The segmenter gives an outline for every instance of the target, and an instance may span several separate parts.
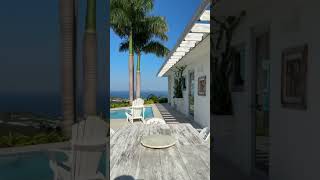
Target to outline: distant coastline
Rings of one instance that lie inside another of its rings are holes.
[[[146,98],[151,94],[152,94],[159,97],[167,97],[167,91],[141,91],[141,96],[142,98]],[[128,99],[129,97],[129,92],[127,91],[110,91],[110,97],[113,98],[119,98]]]
[[[45,93],[33,94],[0,94],[0,112],[23,113],[32,113],[38,115],[48,116],[53,117],[58,117],[62,116],[62,96],[58,93]],[[97,97],[97,108],[98,112],[105,111],[105,107],[107,102],[108,95],[104,95],[98,94]],[[78,100],[78,106],[79,110],[82,109],[82,103],[80,97]]]
[[[31,113],[43,116],[56,117],[62,117],[62,96],[58,93],[50,93],[44,94],[38,93],[40,94],[0,94],[0,113],[10,112],[13,113]],[[97,100],[97,107],[98,111],[104,111],[106,106],[105,103],[107,103],[109,98],[115,98],[128,99],[128,95],[129,95],[128,91],[110,91],[110,95],[98,95]],[[147,98],[151,94],[155,95],[159,97],[167,97],[167,91],[141,91],[141,98]],[[81,102],[78,102],[78,108],[82,108]]]

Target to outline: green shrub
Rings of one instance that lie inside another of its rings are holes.
[[[154,104],[155,102],[154,101],[150,99],[151,100],[146,100],[145,99],[144,104]]]
[[[20,135],[16,134],[9,132],[10,133],[6,136],[2,136],[0,139],[0,144],[4,146],[11,147],[15,145],[19,140],[19,136]]]
[[[30,137],[23,135],[19,135],[17,138],[17,139],[16,143],[11,146],[18,146],[31,145],[32,143],[32,137]]]
[[[68,140],[68,138],[59,133],[55,132],[50,132],[47,136],[49,142],[60,142]]]
[[[126,107],[130,106],[129,105],[129,102],[111,102],[111,106],[109,107],[113,108]]]
[[[183,91],[182,93],[183,89],[184,81],[183,73],[186,67],[187,66],[180,66],[182,67],[177,67],[173,70],[175,74],[174,85],[174,98],[183,98]]]
[[[154,94],[150,94],[147,98],[147,100],[151,100],[155,103],[158,103],[159,102],[159,98],[155,95]]]
[[[159,99],[159,103],[168,103],[168,98],[164,97],[160,98]]]
[[[59,132],[53,131],[49,133],[39,133],[35,135],[31,136],[27,136],[22,134],[16,133],[12,133],[10,132],[8,136],[2,136],[0,139],[0,146],[3,147],[10,147],[21,146],[30,145],[41,144],[59,142],[65,141],[68,139]]]
[[[31,142],[32,140],[32,144],[43,144],[47,142],[49,142],[48,139],[47,134],[41,133],[42,134],[38,134],[32,137]]]

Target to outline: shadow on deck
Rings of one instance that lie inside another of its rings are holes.
[[[161,115],[168,125],[169,124],[185,123],[189,123],[195,128],[201,128],[201,126],[197,123],[188,117],[187,117],[183,114],[177,111],[172,107],[168,104],[156,104],[156,106],[158,109]]]

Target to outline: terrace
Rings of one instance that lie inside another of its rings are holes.
[[[199,129],[200,125],[194,121],[193,121],[188,117],[173,108],[167,103],[160,104],[158,103],[159,104],[146,105],[147,109],[148,107],[152,108],[153,117],[158,118],[164,119],[165,120],[167,124],[182,124],[182,123],[186,124],[190,124],[193,128]],[[120,119],[122,118],[116,119],[112,119],[112,116],[110,122],[110,127],[115,130],[122,128],[127,125],[130,123],[125,120],[127,119]],[[126,109],[128,108],[114,108],[110,111]],[[140,120],[139,122],[134,122],[142,124]]]
[[[140,122],[128,123],[124,123],[121,127],[117,127],[115,134],[111,136],[110,145],[110,178],[113,179],[121,178],[132,179],[160,179],[161,176],[164,179],[209,179],[210,173],[210,144],[206,143],[199,137],[199,133],[196,129],[200,126],[181,113],[175,110],[168,104],[154,104],[152,106],[155,117],[161,117],[165,120],[166,124],[160,125],[146,125]],[[145,147],[141,144],[141,140],[145,137],[151,135],[158,135],[163,134],[172,136],[177,140],[175,145],[171,147],[163,149],[154,149]],[[111,123],[111,128],[114,128],[114,124]]]
[[[132,102],[132,108],[127,107],[123,108],[111,108],[110,125],[111,130],[110,147],[110,179],[210,179],[210,143],[208,140],[210,121],[210,114],[209,110],[210,104],[210,93],[208,84],[210,84],[209,66],[210,60],[209,56],[210,52],[209,36],[210,32],[210,12],[211,0],[202,0],[195,13],[181,34],[174,47],[169,53],[164,56],[165,60],[157,73],[157,77],[167,77],[168,81],[168,103],[158,103],[149,105],[138,98]],[[181,67],[186,67],[186,71],[181,74],[187,81],[184,88],[178,85],[184,83],[178,83],[183,77],[177,77],[175,70]],[[152,109],[152,114],[146,112],[143,107]],[[206,135],[202,136],[203,131],[199,133],[203,128]],[[177,88],[181,94],[177,93]],[[199,78],[199,82],[195,81]]]

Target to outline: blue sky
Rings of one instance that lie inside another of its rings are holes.
[[[31,0],[27,1],[23,0],[12,0],[8,1],[3,1],[0,7],[0,22],[1,22],[0,35],[0,111],[5,112],[43,112],[48,111],[53,112],[61,110],[61,98],[57,96],[61,94],[62,74],[60,50],[60,43],[61,37],[59,25],[59,0]],[[106,70],[107,68],[107,53],[106,49],[107,45],[107,30],[106,23],[108,19],[108,15],[106,7],[107,0],[97,1],[97,35],[98,39],[97,43],[98,81],[98,92],[100,96],[108,96],[105,91],[108,77]],[[86,0],[78,0],[79,5],[78,32],[78,55],[77,59],[78,81],[79,91],[81,91],[82,73],[82,53],[83,43],[84,23],[86,11]],[[108,98],[99,98],[98,102],[99,104],[98,108],[104,109]]]
[[[154,15],[164,16],[167,21],[169,30],[168,33],[169,40],[165,44],[170,50],[174,47],[178,39],[191,19],[202,0],[154,0],[154,9],[152,13]],[[110,33],[110,70],[110,91],[123,90],[128,90],[128,52],[121,53],[118,51],[119,45],[122,40],[111,30]],[[158,58],[153,55],[147,55],[143,54],[141,58],[141,90],[160,91],[167,91],[167,78],[160,78],[156,76],[158,71],[165,59],[163,58]]]
[[[27,95],[32,94],[57,94],[61,92],[61,76],[60,43],[59,14],[59,0],[49,0],[51,1],[35,0],[26,1],[24,0],[10,0],[2,3],[0,7],[0,20],[1,24],[0,33],[0,83],[1,81],[0,95],[9,94],[23,94]],[[107,77],[104,77],[107,62],[106,61],[106,28],[105,23],[107,14],[105,6],[106,0],[102,1],[97,1],[97,20],[98,52],[98,81],[99,91],[102,89],[101,86],[105,86]],[[78,56],[77,63],[79,74],[82,68],[82,51],[83,43],[84,23],[86,11],[86,0],[78,0],[79,5],[78,32]]]

